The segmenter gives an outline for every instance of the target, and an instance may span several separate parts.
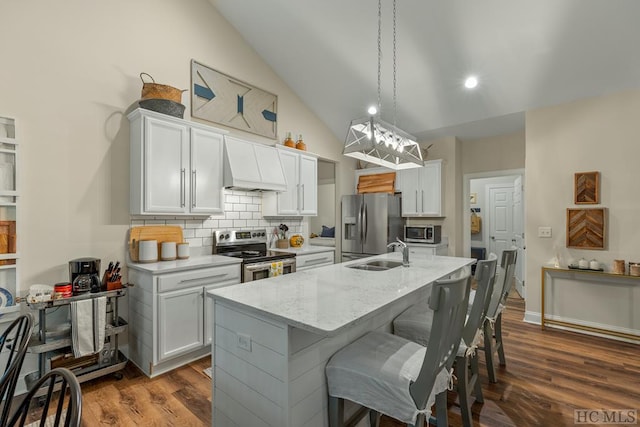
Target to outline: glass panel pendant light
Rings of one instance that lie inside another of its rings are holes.
[[[395,126],[397,105],[396,70],[396,0],[393,1],[393,112],[394,125],[380,119],[381,99],[381,0],[378,0],[378,7],[378,94],[378,108],[369,108],[370,116],[355,120],[351,122],[345,142],[343,155],[347,156],[396,170],[413,168],[424,166],[420,147],[413,136]]]

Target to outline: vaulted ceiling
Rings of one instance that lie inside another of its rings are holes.
[[[524,111],[587,97],[640,87],[640,0],[397,0],[397,125],[424,141],[442,136],[456,136],[464,140],[503,134],[524,128]],[[335,134],[341,141],[345,137],[351,119],[367,116],[366,107],[377,103],[377,61],[378,1],[372,0],[209,0],[262,57]],[[382,119],[393,122],[392,0],[382,0]],[[479,84],[475,90],[464,89],[463,81],[470,74],[478,76]]]

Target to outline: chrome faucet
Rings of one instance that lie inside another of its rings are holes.
[[[397,240],[387,245],[387,248],[391,248],[393,247],[395,252],[395,247],[399,247],[402,249],[403,259],[403,267],[407,267],[410,265],[409,260],[409,249],[406,243],[397,238]]]

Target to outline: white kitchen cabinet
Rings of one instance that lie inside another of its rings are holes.
[[[279,146],[278,151],[287,183],[287,190],[282,192],[267,193],[263,194],[263,216],[317,216],[317,157],[304,152]]]
[[[333,264],[335,256],[333,250],[323,252],[307,254],[296,254],[296,272]]]
[[[169,116],[142,109],[136,109],[128,116],[131,123],[130,132],[130,183],[130,213],[140,215],[176,214],[207,215],[223,212],[222,190],[223,186],[223,137],[224,131],[189,122]]]
[[[425,166],[420,168],[406,169],[397,172],[397,187],[402,194],[402,217],[442,217],[442,160],[426,161]]]
[[[204,321],[203,286],[164,293],[158,295],[159,326],[158,331],[158,360],[162,361],[171,357],[201,348],[204,344]]]
[[[419,244],[421,243],[414,244],[408,243],[407,245],[409,248],[410,260],[415,259],[427,257],[436,255],[441,256],[448,256],[448,244],[444,243],[438,244]]]
[[[136,285],[130,288],[129,357],[146,375],[152,377],[190,362],[209,353],[212,336],[211,320],[213,315],[204,295],[209,289],[241,283],[241,271],[240,264],[234,261],[234,264],[215,266],[205,263],[183,271],[167,271],[162,269],[162,263],[148,264],[129,264],[129,282]],[[193,260],[177,261],[168,265],[177,265],[193,263]],[[211,256],[203,258],[220,259],[220,257]]]

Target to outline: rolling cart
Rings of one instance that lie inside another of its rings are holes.
[[[33,310],[37,310],[39,324],[37,334],[33,335],[29,343],[29,351],[38,355],[38,370],[25,375],[25,382],[28,389],[44,374],[53,367],[63,366],[71,370],[76,376],[79,382],[88,381],[107,374],[114,373],[118,379],[122,378],[121,370],[125,367],[128,360],[120,351],[118,345],[118,335],[127,332],[127,322],[118,316],[118,309],[119,299],[127,294],[127,285],[123,284],[123,288],[95,293],[88,293],[71,297],[33,303],[25,300],[28,307]],[[46,314],[48,309],[67,306],[73,301],[97,298],[103,296],[107,297],[107,311],[104,348],[100,352],[93,355],[76,358],[72,357],[72,342],[70,333],[62,336],[56,336],[47,330]]]

